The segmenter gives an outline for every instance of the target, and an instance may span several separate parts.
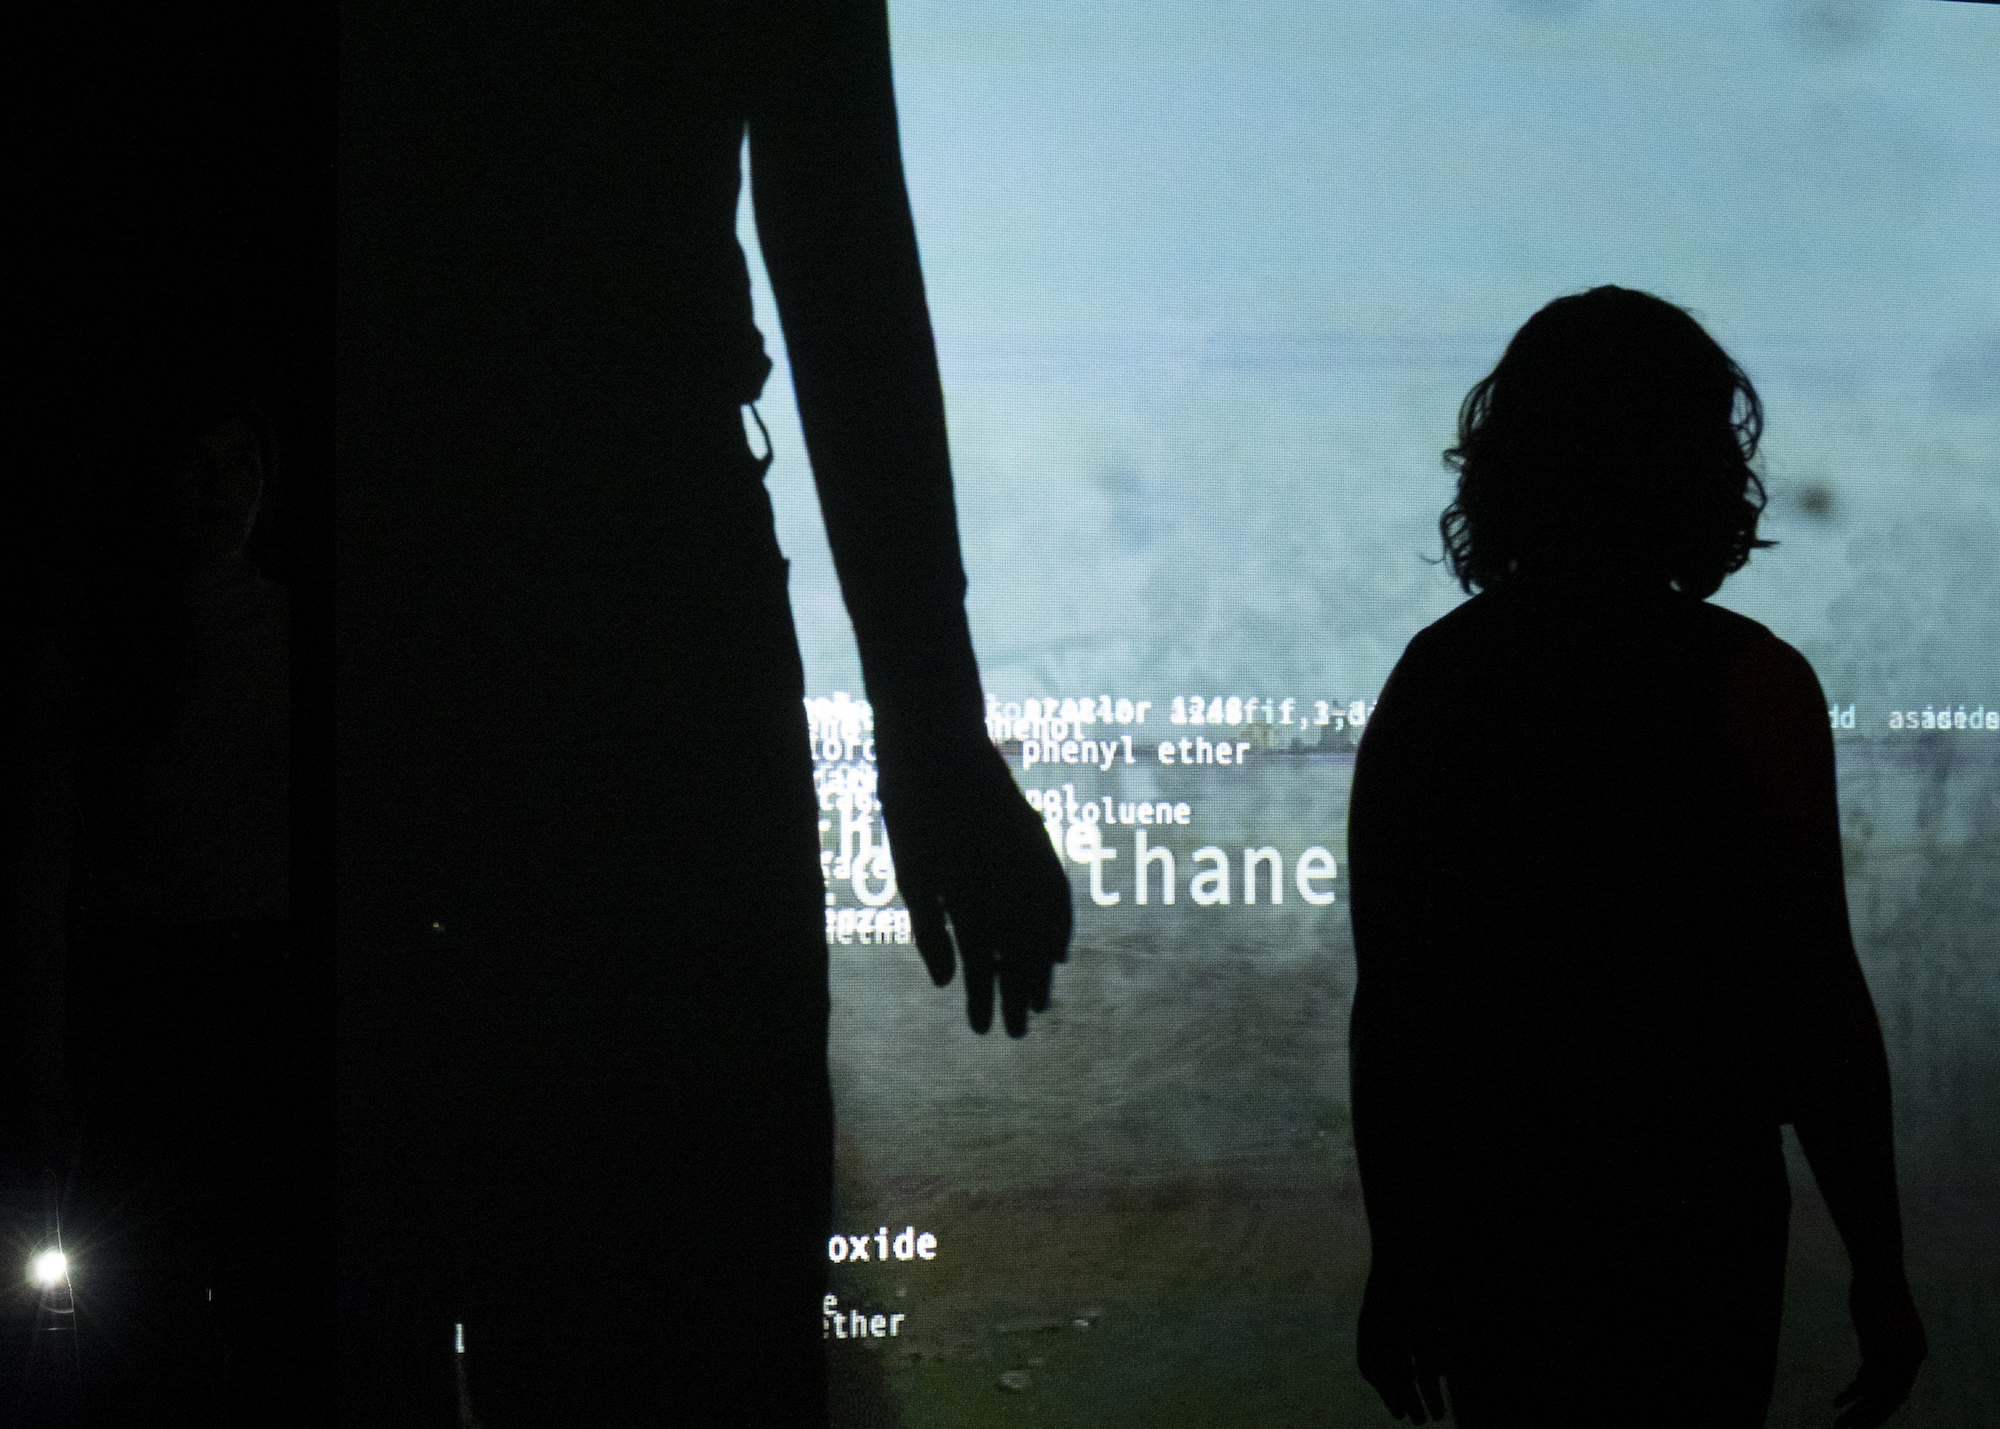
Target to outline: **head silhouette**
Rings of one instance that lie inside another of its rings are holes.
[[[1762,430],[1762,406],[1746,374],[1686,311],[1649,294],[1608,285],[1550,302],[1519,329],[1493,372],[1472,387],[1460,408],[1457,443],[1444,456],[1459,478],[1457,495],[1439,520],[1448,564],[1467,592],[1546,583],[1581,584],[1604,589],[1673,589],[1696,599],[1710,595],[1759,548],[1772,545],[1755,534],[1766,496],[1752,464]]]
[[[198,568],[240,557],[256,521],[263,495],[266,442],[262,439],[254,415],[229,415],[183,443],[177,455],[168,460],[166,475],[178,520],[178,533],[185,559]]]

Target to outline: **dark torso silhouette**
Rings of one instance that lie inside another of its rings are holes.
[[[1784,1026],[1793,927],[1757,779],[1729,716],[1730,700],[1783,650],[1761,625],[1671,593],[1623,596],[1581,589],[1480,595],[1417,636],[1386,687],[1359,754],[1350,819],[1359,977],[1355,1033],[1356,1129],[1380,1265],[1387,1244],[1415,1255],[1441,1321],[1455,1410],[1465,1424],[1581,1422],[1761,1423],[1774,1366],[1789,1200],[1778,1129],[1786,1114]]]
[[[343,1119],[349,1191],[343,1323],[347,1402],[385,1422],[422,1422],[460,1320],[473,1401],[488,1424],[657,1422],[661,1404],[730,1403],[722,1422],[790,1422],[787,1395],[819,1395],[819,1303],[831,1177],[823,898],[800,666],[769,502],[741,424],[768,371],[735,227],[746,131],[764,251],[777,291],[815,478],[870,679],[926,620],[963,632],[963,589],[935,364],[897,148],[881,5],[352,6],[344,13],[340,337]]]

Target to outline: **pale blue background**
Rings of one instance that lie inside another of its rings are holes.
[[[1409,635],[1463,597],[1436,567],[1435,518],[1451,489],[1439,462],[1459,399],[1527,316],[1552,296],[1607,281],[1645,288],[1689,306],[1748,368],[1768,402],[1769,552],[1721,595],[1807,650],[1830,692],[1879,725],[1895,705],[2000,701],[2000,102],[2000,9],[1952,3],[1526,3],[966,4],[900,0],[890,7],[904,150],[947,394],[975,631],[990,693],[1170,692],[1247,683],[1275,695],[1372,696]],[[779,365],[762,404],[780,453],[771,476],[812,691],[860,686],[815,503],[745,198],[758,316]]]

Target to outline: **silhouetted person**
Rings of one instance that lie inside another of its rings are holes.
[[[1748,378],[1687,313],[1648,295],[1609,286],[1553,302],[1528,322],[1464,403],[1451,460],[1461,479],[1441,524],[1450,567],[1475,598],[1416,636],[1388,681],[1358,754],[1349,825],[1358,974],[1352,1029],[1353,1123],[1374,1248],[1359,1337],[1360,1368],[1398,1418],[1442,1417],[1441,1378],[1466,1426],[1589,1424],[1761,1425],[1774,1378],[1790,1204],[1779,1126],[1793,1123],[1851,1257],[1862,1371],[1843,1396],[1842,1426],[1879,1425],[1904,1398],[1926,1349],[1904,1276],[1884,1046],[1847,926],[1827,704],[1806,661],[1760,625],[1705,602],[1753,549],[1764,493],[1751,467],[1762,411]]]
[[[291,957],[289,890],[289,618],[286,591],[264,579],[245,556],[272,457],[271,436],[253,401],[204,375],[113,388],[100,419],[121,435],[99,457],[92,497],[68,532],[73,562],[48,580],[24,687],[31,715],[9,748],[28,794],[10,810],[8,962],[29,1057],[23,1081],[39,1160],[63,1180],[64,1240],[74,1262],[83,1405],[90,1425],[331,1423],[302,1370],[323,1352],[309,1300],[323,1292],[307,1268],[326,1232],[312,1217],[331,1167],[319,1158],[331,1096],[308,979]]]
[[[971,1024],[1022,1033],[1068,943],[1068,884],[1039,824],[989,740],[967,624],[941,393],[897,140],[885,7],[876,3],[587,4],[465,11],[358,4],[343,15],[341,469],[344,1411],[358,1424],[440,1423],[457,1322],[472,1405],[488,1425],[824,1422],[823,1292],[832,1159],[824,889],[800,662],[769,503],[741,414],[769,373],[734,228],[746,132],[759,232],[783,324],[812,467],[874,711],[880,796],[920,951],[940,986],[963,960]]]

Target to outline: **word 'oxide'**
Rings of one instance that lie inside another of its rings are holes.
[[[888,1261],[892,1254],[896,1260],[907,1261],[913,1259],[931,1260],[936,1257],[937,1237],[929,1232],[917,1233],[911,1225],[892,1239],[884,1225],[873,1234],[849,1235],[836,1234],[830,1237],[828,1244],[828,1257],[831,1262],[865,1262],[873,1260]],[[871,1255],[871,1245],[876,1254]]]

